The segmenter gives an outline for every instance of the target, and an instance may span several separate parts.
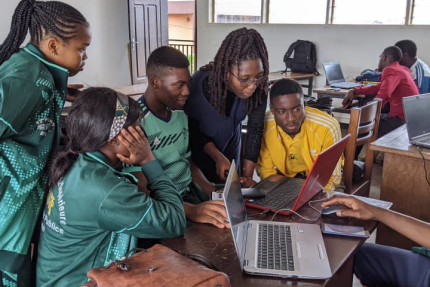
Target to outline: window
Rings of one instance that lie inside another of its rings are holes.
[[[214,0],[214,23],[261,23],[262,5],[261,0],[234,0],[236,1],[228,0]]]
[[[274,24],[322,24],[329,25],[333,24],[360,25],[430,25],[430,0],[362,0],[358,1],[350,0],[208,0],[210,4],[210,21],[214,23],[235,23]]]
[[[412,3],[412,15],[411,24],[416,25],[426,25],[430,24],[430,1],[428,0],[413,0]]]
[[[270,0],[269,13],[269,23],[278,23],[301,24],[325,24],[326,18],[327,2],[323,0]]]
[[[369,25],[373,24],[396,25],[405,24],[407,0],[362,0],[358,1],[346,0],[333,0],[332,15],[332,24],[365,24]]]

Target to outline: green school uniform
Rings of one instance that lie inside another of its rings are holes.
[[[188,119],[184,111],[180,110],[175,111],[169,110],[169,114],[167,118],[161,118],[152,113],[146,104],[144,97],[142,97],[137,101],[141,107],[144,116],[141,122],[141,126],[144,130],[151,147],[152,152],[154,156],[159,162],[166,174],[171,178],[180,194],[182,195],[189,190],[189,186],[192,180],[190,166],[188,159],[191,154],[189,147],[189,142]]]
[[[48,178],[48,162],[58,143],[59,134],[58,124],[67,89],[68,71],[45,60],[42,53],[34,46],[30,44],[14,54],[0,66],[0,179],[8,175],[12,179],[0,201],[0,270],[10,273],[18,273],[22,268],[29,249],[31,239],[41,206]]]
[[[137,238],[167,238],[179,236],[185,231],[186,221],[181,199],[169,177],[165,175],[157,161],[149,162],[140,168],[148,180],[149,187],[152,191],[150,198],[143,193],[139,192],[137,186],[130,177],[113,169],[109,164],[107,158],[100,152],[93,153],[81,154],[77,160],[61,181],[49,192],[43,214],[37,266],[37,286],[79,286],[87,281],[86,274],[90,269],[107,265],[113,260],[121,258],[131,249],[135,247]]]

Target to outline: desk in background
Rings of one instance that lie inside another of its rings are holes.
[[[126,86],[121,86],[113,88],[116,91],[124,94],[136,100],[140,98],[144,93],[146,90],[148,86],[148,83],[143,83],[141,84],[132,85]]]
[[[313,92],[313,79],[315,75],[316,74],[310,73],[301,73],[289,72],[283,73],[282,71],[278,71],[276,72],[270,72],[268,76],[269,82],[270,85],[277,81],[278,80],[285,78],[297,80],[308,80],[308,84],[306,85],[301,85],[309,90],[307,96],[311,97]]]
[[[317,99],[325,96],[336,99],[343,99],[349,90],[350,89],[346,89],[334,90],[329,86],[324,86],[326,87],[322,87],[314,89],[314,93],[318,94],[317,95]],[[345,109],[342,107],[333,107],[332,110],[333,117],[337,119],[339,123],[349,125],[350,117],[350,111]],[[356,94],[355,99],[363,99],[365,95],[357,95]]]
[[[408,215],[426,222],[430,222],[430,188],[426,180],[426,176],[430,179],[430,169],[425,174],[424,163],[430,167],[430,149],[420,148],[425,159],[423,159],[416,146],[410,145],[405,124],[395,130],[380,138],[370,145],[371,149],[377,151],[384,152],[384,158],[380,199],[393,202],[392,210]],[[380,224],[378,228],[376,239],[376,243],[409,249],[417,244],[382,224]]]
[[[304,286],[315,287],[319,286],[332,287],[345,287],[352,286],[353,278],[353,256],[356,250],[365,240],[332,235],[323,235],[324,240],[333,276],[329,279],[325,280],[283,279],[285,278],[250,275],[241,272],[230,229],[219,229],[212,225],[195,223],[186,230],[184,237],[167,240],[163,244],[182,253],[189,254],[199,254],[204,256],[221,270],[230,277],[231,285],[235,287],[243,286],[252,287],[279,286]],[[371,232],[376,228],[377,222],[373,221],[364,221],[349,219],[323,219],[327,223],[362,226]],[[306,204],[302,208],[298,210],[298,213],[309,218],[315,218],[318,214]],[[289,216],[277,215],[274,220],[285,222],[305,222],[296,215]],[[267,213],[269,214],[252,217],[251,219],[262,220],[270,220],[274,213]],[[261,212],[261,210],[247,208],[249,214]],[[321,193],[313,199],[323,198],[324,194]],[[315,202],[313,206],[318,207],[321,203]]]

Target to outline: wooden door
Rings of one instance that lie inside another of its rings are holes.
[[[148,57],[153,50],[164,45],[168,45],[168,17],[167,0],[129,0],[130,37],[130,45],[132,76],[132,84],[138,84],[146,81],[146,65]]]

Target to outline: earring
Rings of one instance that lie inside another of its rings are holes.
[[[55,51],[51,54],[54,56],[58,55],[57,54]]]

